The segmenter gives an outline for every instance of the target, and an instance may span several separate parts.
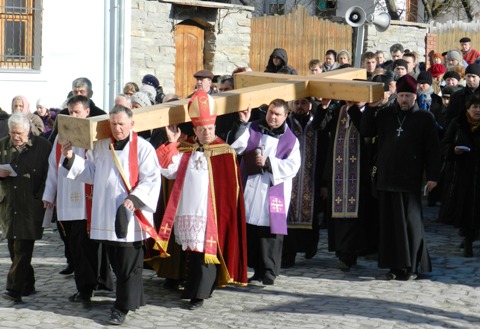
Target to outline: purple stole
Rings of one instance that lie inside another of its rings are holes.
[[[349,123],[346,106],[342,106],[340,110],[335,137],[333,154],[334,156],[333,162],[332,189],[332,218],[358,218],[359,199],[360,159],[360,135],[354,125]]]
[[[273,234],[287,235],[287,217],[284,193],[284,187],[283,182],[279,184],[270,186],[268,194],[269,201],[270,223],[270,232]],[[281,159],[286,159],[290,154],[293,149],[297,138],[285,123],[286,128],[284,134],[281,135],[279,139],[275,157]],[[259,146],[262,135],[258,128],[259,121],[255,121],[250,126],[249,131],[250,135],[245,152],[253,150]],[[241,169],[244,188],[248,177],[242,159]]]

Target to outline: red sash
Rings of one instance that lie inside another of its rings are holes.
[[[138,170],[138,135],[136,132],[132,132],[132,140],[129,146],[129,184],[124,180],[124,176],[121,174],[122,181],[127,190],[128,194],[132,192],[138,184],[138,179],[139,175]],[[134,212],[136,219],[140,226],[150,237],[154,239],[158,248],[161,257],[169,256],[163,247],[160,238],[157,233],[155,229],[146,218],[143,214],[140,209],[136,209]],[[113,143],[113,137],[110,146],[114,153]],[[131,189],[128,187],[131,186]]]
[[[92,202],[93,192],[93,186],[92,184],[88,184],[84,183],[85,188],[85,192],[86,212],[87,228],[87,232],[90,233],[91,221]],[[56,150],[56,155],[57,171],[58,169],[59,163],[62,153],[62,149],[60,144],[57,139]],[[85,151],[85,159],[86,157],[87,148]]]

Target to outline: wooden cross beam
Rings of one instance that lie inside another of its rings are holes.
[[[383,84],[366,81],[351,81],[355,79],[366,80],[366,73],[365,69],[346,68],[316,75],[306,76],[252,72],[239,73],[235,75],[235,90],[220,93],[213,95],[218,115],[240,111],[249,107],[253,108],[269,103],[274,99],[279,98],[289,101],[310,96],[340,100],[373,102],[383,98]],[[110,137],[109,116],[105,115],[84,119],[59,114],[58,121],[59,136],[63,140],[70,140],[74,146],[91,149],[95,141]],[[188,114],[188,98],[177,101],[156,105],[134,110],[134,131],[141,131],[190,121]]]

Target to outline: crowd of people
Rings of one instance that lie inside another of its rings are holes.
[[[2,236],[7,239],[12,264],[8,273],[4,298],[16,302],[36,292],[34,270],[31,263],[35,240],[41,239],[43,228],[55,222],[64,245],[67,266],[60,274],[73,274],[77,291],[67,299],[90,309],[94,290],[115,290],[116,297],[108,323],[121,326],[129,312],[146,304],[142,276],[144,268],[152,269],[165,279],[164,288],[182,291],[180,298],[190,300],[185,306],[192,311],[201,307],[218,286],[255,284],[273,285],[282,268],[294,267],[298,252],[310,260],[317,252],[320,228],[328,231],[328,250],[336,253],[338,269],[349,272],[363,255],[378,254],[378,266],[389,270],[376,278],[386,280],[413,280],[432,269],[423,223],[422,196],[432,206],[440,206],[438,221],[459,227],[465,257],[473,257],[473,244],[480,228],[478,187],[480,170],[480,53],[472,48],[470,38],[461,38],[461,49],[432,54],[429,65],[418,62],[418,54],[396,43],[390,47],[390,55],[380,51],[363,53],[361,62],[369,80],[383,84],[384,96],[374,103],[308,97],[288,102],[279,98],[261,107],[218,116],[212,95],[234,89],[234,75],[250,69],[238,68],[230,75],[215,76],[209,69],[195,72],[196,88],[189,96],[188,111],[191,122],[139,132],[134,131],[135,109],[181,99],[177,94],[165,94],[157,78],[150,74],[144,75],[140,86],[134,82],[127,82],[108,115],[112,137],[96,142],[92,150],[80,149],[58,134],[55,117],[60,113],[84,119],[106,113],[94,104],[92,84],[88,78],[75,79],[66,101],[59,109],[49,108],[41,98],[36,103],[37,110],[33,114],[24,95],[12,99],[12,115],[0,111],[0,219]],[[312,75],[352,67],[349,51],[327,50],[324,60],[313,59],[305,63]],[[287,51],[278,47],[271,52],[265,72],[296,75],[297,71],[288,64]],[[253,276],[247,277],[247,267],[253,268]]]

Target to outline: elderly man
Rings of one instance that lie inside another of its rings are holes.
[[[283,236],[287,234],[287,216],[290,203],[292,188],[292,181],[300,168],[301,160],[299,141],[286,123],[288,112],[288,105],[283,99],[275,99],[269,105],[265,119],[263,119],[248,123],[251,111],[239,112],[242,125],[235,135],[236,139],[232,146],[238,154],[242,156],[241,168],[244,185],[244,195],[246,208],[247,228],[247,247],[249,267],[253,268],[255,272],[249,281],[259,281],[266,285],[273,285],[276,278],[279,274],[281,264]]]
[[[0,164],[11,166],[11,170],[1,167],[0,172],[0,196],[2,200],[0,204],[0,216],[1,230],[4,238],[8,239],[8,249],[12,263],[7,276],[6,292],[2,296],[6,299],[16,302],[22,302],[22,296],[27,296],[35,292],[35,279],[34,270],[31,263],[35,240],[41,239],[43,232],[42,224],[44,215],[43,204],[41,200],[48,168],[48,156],[52,147],[47,140],[30,134],[31,127],[29,119],[23,113],[15,113],[8,119],[9,135],[0,140]]]
[[[236,155],[232,148],[215,135],[215,121],[216,117],[213,98],[209,96],[202,90],[198,90],[189,102],[189,112],[194,128],[195,137],[190,137],[186,141],[179,143],[181,131],[175,127],[168,127],[167,132],[169,143],[160,147],[157,151],[161,164],[162,175],[175,181],[159,232],[162,240],[168,241],[174,223],[175,240],[186,251],[187,279],[182,298],[190,300],[188,308],[193,310],[201,306],[204,300],[210,297],[214,289],[214,285],[224,286],[228,283],[247,285],[247,269],[244,204]]]
[[[145,304],[142,276],[143,262],[143,244],[147,236],[155,233],[153,226],[153,213],[156,209],[160,188],[160,169],[154,148],[132,130],[134,124],[132,111],[122,106],[116,106],[110,112],[110,126],[112,137],[98,141],[86,159],[73,153],[70,141],[64,143],[62,150],[65,159],[62,165],[69,170],[67,178],[77,179],[95,186],[93,194],[92,217],[90,232],[91,239],[102,241],[106,248],[108,256],[117,279],[116,284],[116,298],[109,321],[110,324],[119,325],[123,323],[128,312],[133,311]]]
[[[96,106],[91,98],[93,95],[92,83],[89,79],[84,77],[76,78],[72,83],[72,96],[81,95],[87,97],[89,101],[90,117],[107,114],[103,110]],[[49,140],[53,145],[53,143],[58,132],[57,122],[55,122],[55,125],[49,138]],[[59,114],[69,115],[68,107],[59,112]]]
[[[196,90],[200,90],[198,89],[204,90],[207,94],[211,95],[215,93],[217,93],[216,92],[212,86],[212,81],[214,77],[213,73],[211,71],[207,70],[200,70],[194,74],[194,78],[196,79]],[[188,98],[192,97],[194,93],[192,93],[186,98]]]
[[[405,75],[397,81],[397,103],[385,109],[367,108],[363,114],[361,121],[361,132],[364,136],[377,137],[376,186],[378,194],[380,229],[379,255],[378,262],[380,268],[389,268],[390,272],[378,278],[390,280],[411,280],[416,278],[419,272],[431,272],[431,264],[424,232],[421,203],[421,194],[423,190],[430,191],[436,187],[439,178],[441,162],[439,140],[435,120],[431,112],[420,110],[416,102],[417,94],[417,84],[414,78],[409,75]],[[427,183],[423,189],[422,185],[425,169]]]
[[[469,65],[474,63],[476,59],[480,57],[480,52],[475,49],[474,50],[471,46],[471,39],[468,37],[464,37],[460,39],[461,51],[462,49],[463,58]]]

